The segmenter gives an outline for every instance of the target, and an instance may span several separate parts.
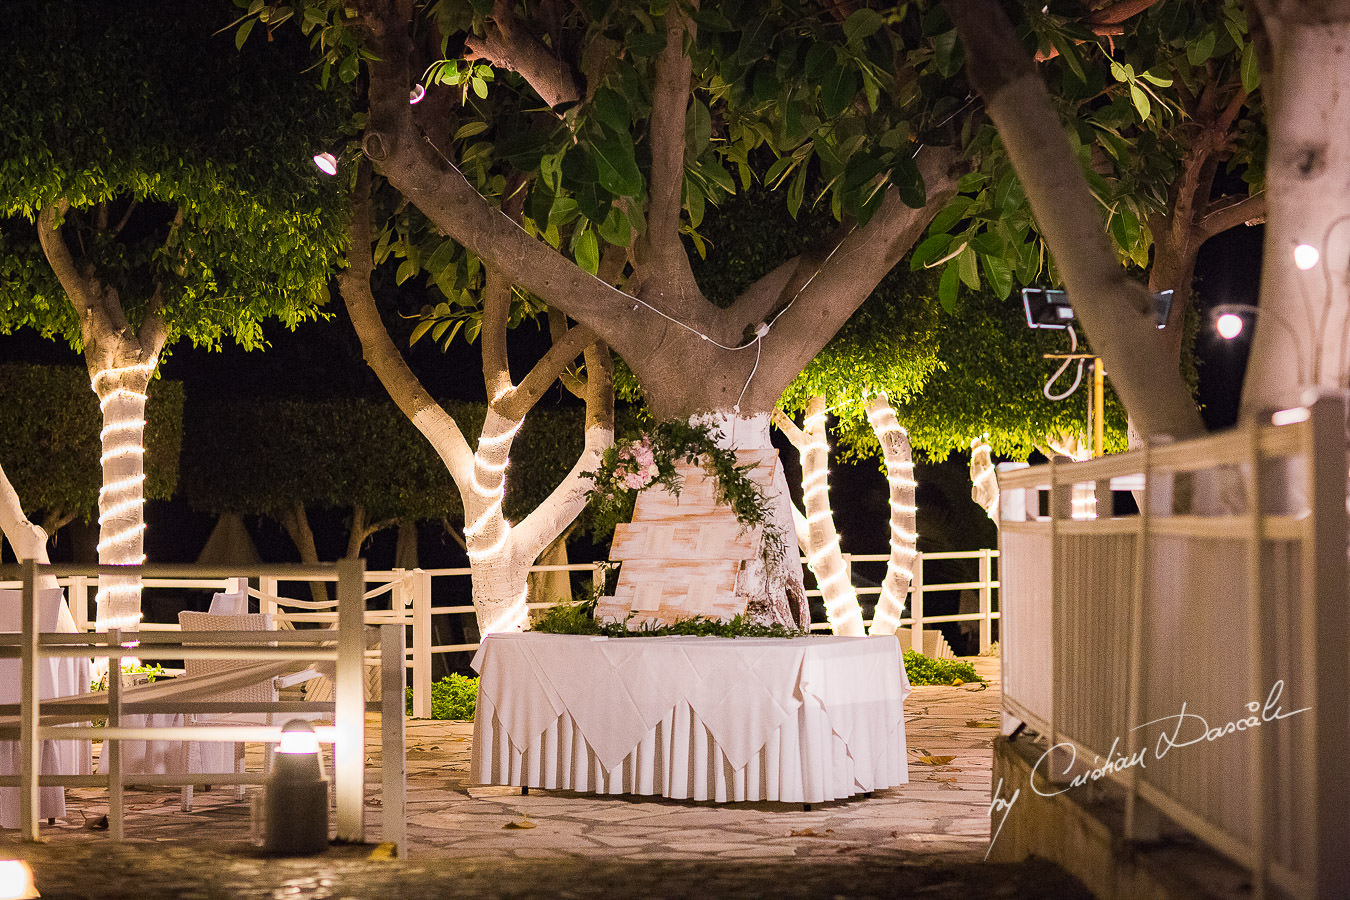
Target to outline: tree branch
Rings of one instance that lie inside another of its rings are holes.
[[[693,23],[687,23],[677,4],[668,8],[666,16],[666,45],[657,58],[655,66],[650,134],[652,160],[649,182],[650,199],[647,218],[647,231],[642,241],[639,262],[645,293],[655,292],[665,298],[668,308],[683,310],[702,305],[703,299],[692,274],[687,253],[679,237],[679,229],[684,178],[686,116],[689,103],[692,64],[684,49],[686,25],[693,32]]]
[[[548,106],[555,109],[563,104],[576,103],[582,98],[576,75],[571,68],[518,22],[514,14],[512,0],[496,0],[487,34],[481,39],[472,36],[465,43],[466,55],[487,60],[495,66],[516,72],[528,83]]]
[[[396,405],[428,439],[462,492],[474,477],[473,453],[454,419],[433,399],[413,373],[395,346],[380,318],[370,286],[373,263],[370,236],[369,168],[363,164],[358,178],[349,233],[348,268],[338,276],[339,289],[362,346],[364,359],[375,373]]]
[[[1242,224],[1257,224],[1264,221],[1266,212],[1266,196],[1264,190],[1240,199],[1228,198],[1207,206],[1196,219],[1195,227],[1200,237],[1200,242]]]
[[[512,284],[491,267],[487,267],[483,297],[484,303],[480,336],[482,343],[482,370],[488,397],[493,399],[512,388],[507,348],[507,333],[512,297]]]
[[[781,409],[775,408],[771,414],[771,423],[784,434],[792,445],[800,451],[810,442],[806,433]]]
[[[631,299],[585,271],[546,244],[531,236],[487,202],[443,155],[425,141],[415,124],[407,101],[410,84],[409,65],[411,46],[408,34],[409,4],[359,0],[360,20],[371,36],[370,48],[377,58],[370,63],[369,105],[371,114],[364,141],[365,153],[396,189],[416,205],[440,229],[509,279],[569,313],[611,345],[625,346],[651,326],[651,317],[640,312],[635,316]]]
[[[1178,370],[1168,364],[1169,354],[1154,322],[1151,297],[1145,287],[1128,279],[1116,259],[1080,165],[1068,143],[1047,92],[1000,7],[975,0],[943,0],[965,47],[968,77],[982,96],[1023,185],[1039,228],[1054,256],[1080,321],[1113,378],[1113,385],[1144,436],[1167,435],[1180,439],[1205,432],[1203,423]]]
[[[577,326],[568,330],[560,341],[556,341],[515,388],[496,405],[503,417],[514,420],[522,419],[539,399],[595,337],[589,330],[582,326]]]

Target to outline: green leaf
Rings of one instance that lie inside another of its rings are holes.
[[[241,49],[257,22],[256,18],[249,18],[238,29],[235,36],[235,41],[236,49]]]
[[[457,129],[451,141],[456,142],[479,135],[488,130],[489,126],[487,122],[480,120],[475,120],[465,124]]]
[[[1132,82],[1129,87],[1131,97],[1135,107],[1139,114],[1142,121],[1147,121],[1151,109],[1151,105],[1146,93],[1134,84]]]
[[[922,209],[926,202],[926,189],[923,178],[912,156],[903,151],[897,155],[889,176],[896,187],[900,198],[907,206],[916,209]]]
[[[399,266],[396,273],[396,284],[401,285],[417,273],[419,267],[416,261],[410,258],[403,261]]]
[[[798,167],[788,189],[786,202],[789,213],[792,217],[796,218],[804,196],[807,167],[803,165]]]
[[[1013,280],[1011,267],[1003,257],[985,255],[981,257],[981,261],[984,274],[996,296],[1005,300],[1011,292]]]
[[[1075,77],[1081,82],[1086,82],[1086,78],[1081,61],[1076,48],[1072,41],[1067,39],[1062,35],[1056,32],[1051,32],[1049,36],[1052,44]]]
[[[338,73],[340,80],[345,83],[349,83],[353,81],[357,75],[359,63],[359,56],[354,52],[345,57],[339,66]]]
[[[1187,58],[1192,66],[1200,66],[1213,55],[1216,42],[1216,33],[1212,30],[1208,30],[1187,46]]]
[[[931,235],[918,244],[911,254],[910,263],[910,271],[916,271],[924,267],[941,256],[953,240],[951,235],[944,233],[939,233]]]
[[[952,29],[939,34],[934,38],[935,54],[935,60],[940,74],[948,78],[954,76],[961,68],[963,61],[963,48],[959,42],[956,30]]]
[[[944,209],[936,215],[928,227],[931,234],[941,234],[949,231],[963,218],[974,203],[970,197],[958,195],[951,200]]]
[[[616,205],[610,211],[603,221],[597,227],[600,236],[606,243],[617,246],[628,246],[632,237],[632,228],[624,211]]]
[[[630,136],[626,133],[620,135],[606,132],[600,140],[593,142],[591,147],[597,166],[599,182],[610,193],[621,196],[636,196],[642,191],[644,182],[635,159],[634,147]]]
[[[714,9],[693,9],[690,14],[701,29],[713,32],[723,32],[733,30],[733,24],[724,14]]]
[[[980,281],[977,264],[977,256],[973,248],[967,247],[958,258],[958,268],[960,280],[972,290],[978,291],[980,287]]]
[[[839,115],[853,100],[859,89],[858,75],[853,68],[846,66],[836,66],[821,83],[821,97],[822,111],[827,118],[833,118]]]
[[[836,53],[833,47],[827,43],[822,41],[813,43],[807,53],[805,62],[804,73],[805,79],[809,82],[820,82],[831,69],[836,60]]]
[[[578,236],[573,242],[573,251],[576,262],[584,270],[593,275],[598,272],[599,260],[598,242],[594,231],[586,229],[579,232]]]
[[[409,339],[409,346],[415,345],[436,323],[436,320],[427,318],[421,321],[414,328]]]
[[[686,113],[685,126],[685,160],[687,165],[697,160],[710,145],[712,130],[710,113],[707,106],[696,98],[692,98]]]
[[[959,279],[956,265],[949,265],[943,271],[939,284],[939,301],[943,308],[950,313],[955,311],[957,303],[957,295]]]
[[[847,41],[851,44],[855,44],[869,37],[882,27],[884,21],[880,13],[868,8],[860,8],[851,14],[842,26]]]
[[[1244,48],[1241,61],[1241,79],[1244,90],[1251,94],[1260,86],[1261,76],[1258,58],[1255,49],[1254,43],[1248,42]]]
[[[659,30],[655,33],[641,32],[628,35],[625,42],[626,49],[634,55],[640,57],[647,57],[659,54],[666,47],[666,35],[664,30]]]
[[[565,149],[553,154],[546,154],[540,160],[539,166],[540,176],[546,186],[555,194],[559,191],[562,181],[562,161]]]
[[[627,103],[620,94],[608,87],[602,87],[596,92],[592,106],[593,113],[597,121],[613,132],[621,134],[630,133],[630,115]]]
[[[471,80],[471,86],[475,94],[481,99],[487,99],[488,91],[486,80],[475,74]]]

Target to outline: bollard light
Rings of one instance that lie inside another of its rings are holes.
[[[28,900],[42,896],[36,888],[32,871],[25,861],[14,859],[0,861],[0,900]]]
[[[328,782],[320,765],[318,740],[310,724],[302,720],[294,720],[283,726],[280,744],[273,758],[273,768],[264,785],[264,851],[279,855],[308,855],[322,852],[328,847]]]

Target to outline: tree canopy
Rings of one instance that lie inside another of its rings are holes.
[[[34,224],[41,210],[63,201],[70,206],[63,218],[81,269],[117,293],[132,326],[138,326],[153,303],[162,312],[169,344],[179,338],[214,347],[227,335],[250,347],[261,344],[260,319],[272,315],[291,325],[312,317],[328,297],[327,283],[342,247],[345,218],[342,192],[311,177],[314,147],[340,140],[351,110],[345,92],[321,93],[301,71],[307,64],[304,52],[237,52],[229,34],[212,35],[229,20],[216,15],[186,15],[179,4],[150,0],[53,4],[21,0],[7,5],[0,51],[8,66],[0,109],[0,332],[28,326],[82,348],[79,321],[39,248]]]

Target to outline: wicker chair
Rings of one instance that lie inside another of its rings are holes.
[[[184,635],[184,643],[214,643],[207,641],[191,641],[187,634],[198,631],[272,631],[272,617],[266,614],[222,615],[184,611],[179,613],[179,623]],[[213,699],[223,702],[255,703],[277,701],[280,690],[317,676],[317,671],[306,671],[277,678],[269,678],[241,687],[224,691]],[[188,742],[184,748],[187,755],[186,770],[190,772],[222,771],[223,757],[213,749],[220,745]],[[209,713],[190,716],[194,723],[279,725],[274,713]],[[241,665],[244,661],[209,659],[185,659],[185,676],[214,674]],[[232,771],[239,774],[244,772],[244,743],[234,743],[233,747]],[[193,787],[187,784],[182,791],[183,811],[191,811]],[[268,744],[265,767],[270,770],[272,747]],[[236,786],[236,798],[244,799],[244,784]],[[286,714],[286,719],[322,717],[291,714]]]

